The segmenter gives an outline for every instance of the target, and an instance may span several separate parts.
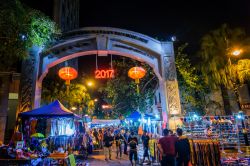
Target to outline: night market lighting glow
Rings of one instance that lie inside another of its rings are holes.
[[[111,109],[113,107],[110,105],[102,105],[102,108],[105,109]]]
[[[69,127],[71,126],[67,125],[66,130],[66,135],[70,136],[74,134],[74,131]]]
[[[232,55],[237,56],[241,54],[242,52],[242,50],[240,49],[236,49],[238,50],[234,50],[232,53]]]
[[[242,116],[241,115],[237,115],[238,120],[239,119],[242,119]]]
[[[93,86],[93,82],[92,81],[88,81],[90,82],[87,82],[87,84],[89,87]]]

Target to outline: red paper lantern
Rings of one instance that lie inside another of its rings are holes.
[[[138,83],[139,85],[139,79],[143,78],[145,76],[146,72],[146,70],[144,68],[140,67],[132,67],[128,72],[128,76],[133,79],[134,79],[136,84],[137,84],[137,93],[139,93],[139,88]]]
[[[146,72],[146,70],[144,68],[140,67],[132,67],[128,72],[128,76],[133,79],[137,80],[143,78],[145,76]]]
[[[66,85],[70,85],[70,80],[71,80],[75,79],[78,75],[78,73],[74,68],[70,67],[64,67],[60,69],[58,73],[59,77],[64,80],[66,81]]]

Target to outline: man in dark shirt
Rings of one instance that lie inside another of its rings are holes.
[[[177,142],[176,143],[175,148],[176,146],[177,158],[177,166],[188,166],[188,165],[190,158],[190,146],[189,141],[187,137],[182,135],[183,133],[182,129],[178,128],[176,129],[177,133],[178,137],[179,137]]]
[[[137,158],[138,158],[137,154],[137,150],[138,140],[136,136],[135,137],[134,132],[131,132],[131,134],[128,139],[128,144],[130,147],[129,155],[129,159],[132,165],[133,166],[133,157],[135,161],[135,166],[136,164]]]
[[[144,131],[142,136],[142,140],[144,152],[143,157],[142,163],[144,163],[145,159],[145,157],[147,157],[149,162],[150,163],[151,163],[150,160],[148,151],[149,149],[149,142],[150,138],[147,134],[147,131]]]
[[[108,154],[109,156],[110,161],[111,159],[111,147],[114,140],[115,139],[111,136],[111,132],[109,131],[107,131],[107,135],[106,133],[103,140],[104,144],[104,152],[106,162],[108,159]]]
[[[115,158],[118,158],[118,154],[120,153],[120,159],[122,156],[122,142],[125,142],[125,138],[122,136],[120,132],[115,136],[116,147],[117,157]]]
[[[163,166],[175,166],[175,161],[176,156],[175,145],[178,139],[175,135],[169,135],[169,131],[168,129],[164,129],[163,131],[164,137],[160,138],[158,145],[158,147],[162,155],[162,159],[161,164]]]
[[[126,130],[126,132],[124,134],[125,141],[124,144],[124,154],[128,155],[126,154],[128,154],[127,151],[127,146],[129,135],[128,130]]]

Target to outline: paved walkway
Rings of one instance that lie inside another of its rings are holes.
[[[129,159],[128,160],[128,155],[123,155],[121,159],[116,159],[116,153],[113,149],[112,154],[111,160],[112,158],[112,160],[105,161],[104,153],[103,150],[97,150],[93,152],[93,155],[89,156],[89,159],[87,161],[87,165],[85,166],[127,166],[131,165]]]
[[[111,160],[105,161],[105,158],[103,150],[95,150],[92,155],[89,156],[87,161],[86,162],[86,166],[131,166],[128,155],[123,155],[121,159],[116,159],[116,155],[115,146],[113,146],[112,149],[112,155]],[[152,162],[151,166],[158,166],[161,164],[153,163]],[[143,156],[142,155],[139,151],[138,156],[139,158]],[[143,148],[140,145],[139,149]],[[145,162],[143,165],[147,165]],[[139,166],[139,164],[135,164],[138,166]]]

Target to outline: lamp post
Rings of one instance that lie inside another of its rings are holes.
[[[247,137],[247,132],[244,121],[244,115],[242,111],[239,111],[238,115],[237,113],[237,119],[241,122],[242,128],[242,132],[244,137],[245,145],[248,146],[249,146],[248,135]],[[238,88],[236,87],[235,87],[237,83],[237,77],[235,82],[232,81],[232,78],[231,80],[233,84],[233,88],[236,98],[239,110],[240,108],[241,110],[241,106],[239,100]],[[235,49],[231,51],[230,54],[231,55],[235,57],[240,56],[238,55],[242,54],[243,50],[241,49]],[[230,55],[228,60],[229,64],[230,73],[231,75],[231,69],[232,63],[230,57]],[[238,125],[237,123],[237,128],[239,131]],[[238,135],[239,137],[239,134]]]
[[[239,99],[238,88],[236,84],[237,84],[237,77],[234,81],[233,79],[231,75],[232,75],[232,65],[231,56],[238,57],[241,53],[242,55],[243,50],[241,49],[234,49],[230,51],[228,57],[229,70],[229,74],[230,80],[232,84],[234,93],[236,97],[237,105],[238,103],[238,108],[241,109],[240,102],[239,104]]]

